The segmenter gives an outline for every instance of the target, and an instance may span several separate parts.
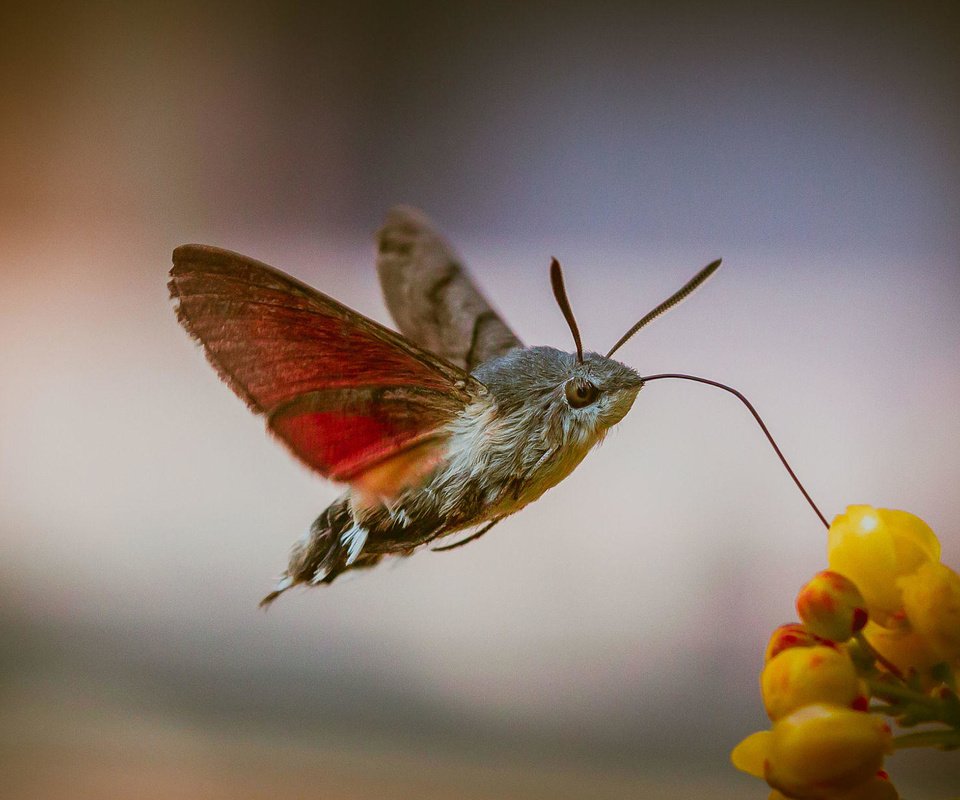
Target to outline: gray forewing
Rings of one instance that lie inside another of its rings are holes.
[[[455,252],[423,213],[413,208],[399,206],[390,210],[383,226],[377,234],[378,251],[377,266],[386,304],[401,333],[418,345],[471,372],[476,366],[522,345],[519,339],[507,326],[475,285]]]

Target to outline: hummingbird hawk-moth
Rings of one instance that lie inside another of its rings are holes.
[[[169,287],[179,321],[200,344],[218,374],[300,461],[326,478],[349,486],[317,519],[293,548],[285,574],[261,603],[267,605],[292,586],[328,584],[344,571],[372,567],[387,555],[409,555],[420,546],[459,531],[477,530],[446,550],[476,538],[505,517],[518,511],[566,477],[631,407],[645,380],[634,370],[610,357],[638,329],[689,295],[720,266],[718,259],[700,271],[691,281],[635,324],[606,355],[584,351],[556,258],[551,263],[552,288],[574,337],[575,353],[542,346],[526,347],[492,308],[448,244],[421,212],[400,206],[391,210],[377,236],[377,266],[386,304],[402,334],[390,330],[278,270],[236,253],[204,245],[183,245],[174,251]]]

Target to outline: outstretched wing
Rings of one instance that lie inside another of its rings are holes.
[[[476,287],[456,254],[424,214],[415,209],[399,206],[391,210],[378,234],[378,271],[387,306],[400,331],[414,342],[469,372],[483,362],[522,345]]]
[[[274,268],[233,252],[203,245],[184,245],[174,250],[169,288],[181,323],[202,346],[221,378],[257,413],[265,415],[268,426],[302,462],[330,479],[365,484],[365,476],[376,476],[372,489],[400,480],[428,459],[432,445],[442,436],[442,429],[483,387],[462,370],[418,348],[406,339]]]

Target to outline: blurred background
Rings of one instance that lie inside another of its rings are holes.
[[[960,17],[953,3],[484,5],[356,2],[330,4],[3,4],[0,24],[0,783],[9,798],[766,798],[765,788],[731,768],[727,752],[745,734],[766,725],[756,682],[768,631],[793,617],[794,592],[825,563],[825,534],[743,408],[727,395],[693,383],[651,383],[621,426],[565,483],[476,543],[450,554],[423,554],[320,590],[288,594],[265,615],[256,605],[285,565],[288,548],[339,490],[299,467],[222,384],[175,321],[165,286],[172,248],[187,241],[217,244],[274,264],[384,323],[371,237],[389,205],[410,202],[432,214],[524,341],[571,347],[546,277],[550,255],[560,258],[588,349],[605,350],[640,316],[718,255],[726,266],[697,297],[635,338],[617,356],[644,373],[687,371],[731,383],[752,398],[828,518],[853,502],[908,509],[923,516],[941,536],[946,563],[960,564],[960,116]],[[909,798],[944,798],[960,785],[957,754],[897,753],[887,766]]]

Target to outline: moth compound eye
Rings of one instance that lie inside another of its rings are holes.
[[[574,378],[567,382],[565,388],[565,393],[568,404],[573,408],[582,408],[595,402],[599,395],[599,391],[595,385],[585,379],[579,378]]]

